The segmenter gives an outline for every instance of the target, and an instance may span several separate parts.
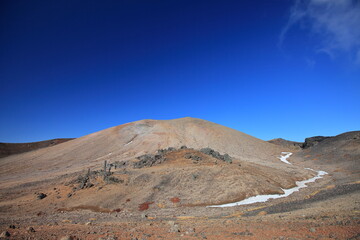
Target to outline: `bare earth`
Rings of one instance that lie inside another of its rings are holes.
[[[301,239],[360,239],[360,197],[359,193],[360,183],[358,166],[360,143],[357,133],[339,137],[318,145],[309,150],[300,150],[288,159],[293,165],[283,163],[277,157],[284,151],[291,151],[286,147],[269,143],[229,128],[199,119],[186,118],[167,121],[144,120],[119,126],[53,146],[0,159],[0,232],[7,231],[10,235],[9,239],[59,239],[66,236],[76,239]],[[209,205],[232,202],[259,194],[282,193],[281,188],[295,187],[295,181],[307,179],[315,175],[304,167],[327,171],[329,174],[286,198],[274,199],[267,202],[226,208],[208,208]],[[164,154],[163,160],[151,166],[133,167],[142,154],[155,154],[157,150],[169,147],[176,148]],[[118,165],[110,170],[112,176],[120,181],[110,183],[103,178],[101,170],[105,160]],[[207,147],[231,156],[232,164],[199,151]],[[85,185],[81,186],[89,168],[91,173]],[[186,155],[198,156],[201,160],[188,159]],[[336,146],[336,155],[327,155]],[[340,161],[335,159],[342,155],[347,155]],[[38,199],[40,193],[46,194],[44,198]],[[188,148],[180,149],[184,144]]]

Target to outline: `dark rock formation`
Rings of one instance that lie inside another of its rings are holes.
[[[303,142],[302,148],[304,148],[304,149],[312,147],[316,145],[320,142],[321,142],[326,139],[331,138],[329,137],[320,136],[316,136],[314,137],[306,138],[304,144]]]
[[[231,157],[227,154],[222,155],[218,152],[210,148],[203,148],[199,151],[201,152],[208,155],[218,159],[224,161],[228,163],[232,163],[232,161]]]
[[[45,198],[46,196],[47,198],[47,195],[43,193],[38,193],[37,195],[37,199],[39,199],[40,200]]]

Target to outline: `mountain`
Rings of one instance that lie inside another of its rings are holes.
[[[145,202],[152,202],[161,203],[175,197],[181,199],[181,204],[188,205],[204,205],[229,202],[241,199],[261,193],[282,193],[282,188],[287,188],[295,186],[295,181],[302,180],[314,175],[314,173],[297,166],[285,164],[278,159],[281,152],[288,149],[264,141],[230,128],[204,120],[193,118],[183,118],[171,120],[143,120],[114,127],[50,147],[29,152],[10,156],[0,159],[0,185],[2,189],[40,184],[67,184],[65,188],[69,194],[74,195],[73,189],[82,190],[76,192],[76,196],[65,200],[53,200],[62,202],[64,206],[86,205],[116,208],[130,207],[135,208],[139,204]],[[120,183],[107,185],[101,178],[101,170],[105,162],[118,168],[112,168],[112,176]],[[91,188],[83,190],[84,186],[77,185],[75,181],[83,181],[82,177],[92,184]],[[220,156],[229,156],[232,162],[222,161]],[[108,190],[99,195],[98,188]],[[88,169],[92,175],[91,181],[86,173]],[[163,156],[154,156],[157,152],[162,152]],[[126,202],[126,199],[132,199],[131,203]],[[171,151],[160,150],[171,148]],[[138,164],[142,160],[145,164]],[[49,185],[50,189],[55,186]]]
[[[22,153],[36,150],[38,149],[56,145],[65,142],[75,139],[73,138],[61,138],[57,139],[54,139],[36,142],[22,143],[0,143],[0,158],[5,157],[10,155]]]
[[[353,181],[358,180],[360,169],[360,131],[351,131],[353,132],[348,132],[332,137],[319,137],[307,138],[306,144],[306,148],[293,156],[306,164],[313,164],[324,169],[325,170],[333,173],[334,177],[346,181]]]
[[[298,142],[286,140],[281,138],[277,138],[275,139],[269,140],[268,142],[279,146],[286,147],[292,150],[301,150],[303,146],[303,144],[302,142]]]

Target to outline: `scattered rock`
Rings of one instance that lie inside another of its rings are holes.
[[[45,213],[40,211],[41,212],[39,212],[35,215],[40,216],[45,215]]]
[[[67,196],[69,199],[72,195],[72,193],[68,193]]]
[[[36,232],[34,228],[32,227],[28,227],[26,230],[30,233],[31,232]]]
[[[9,228],[12,229],[16,229],[16,226],[14,225],[10,225]]]
[[[194,233],[195,233],[195,228],[191,228],[187,229],[188,230],[184,233],[188,235]]]
[[[71,236],[64,236],[59,239],[61,240],[73,240],[75,239]]]
[[[222,155],[218,152],[210,148],[203,148],[199,151],[201,152],[208,155],[218,159],[224,161],[228,163],[232,163],[232,158],[227,154]]]
[[[147,154],[140,156],[137,158],[139,161],[135,163],[134,164],[134,168],[137,168],[150,167],[157,164],[163,163],[166,159],[163,154],[158,154],[154,155],[150,154]]]
[[[309,231],[313,233],[317,231],[316,230],[315,228],[310,228]]]
[[[117,240],[118,238],[114,236],[108,236],[106,237],[101,237],[97,239],[99,240]]]
[[[203,159],[201,157],[196,155],[197,154],[190,153],[186,153],[184,156],[184,158],[193,160],[193,163],[197,163],[201,160]]]
[[[336,238],[336,234],[332,233],[330,233],[329,236],[329,238]]]
[[[171,226],[169,232],[180,232],[180,228],[179,227],[177,224],[175,224]]]
[[[148,217],[144,212],[142,215],[141,213],[141,218],[148,218]]]
[[[47,197],[47,195],[43,193],[38,193],[37,195],[37,199],[41,200],[42,199],[43,199]]]
[[[125,181],[121,179],[119,179],[113,176],[110,176],[106,178],[106,183],[110,184],[113,183],[122,183]]]
[[[201,233],[201,237],[204,239],[207,239],[206,235],[203,233]]]
[[[10,233],[7,231],[5,231],[1,233],[0,236],[1,238],[5,238],[10,237]]]
[[[247,230],[243,232],[237,232],[233,233],[233,235],[242,236],[251,236],[254,234],[252,233],[248,230]]]
[[[199,177],[199,174],[195,173],[193,174],[192,175],[192,179],[195,180]]]

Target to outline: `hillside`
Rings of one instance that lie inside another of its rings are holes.
[[[359,179],[360,169],[360,131],[351,131],[353,132],[348,132],[332,137],[320,137],[308,138],[308,147],[302,151],[295,154],[294,158],[305,164],[312,164],[333,173],[334,177],[341,179],[346,182],[349,181],[355,181]]]
[[[17,154],[26,152],[33,151],[38,149],[56,145],[62,143],[75,139],[73,138],[57,138],[59,139],[54,139],[36,142],[22,143],[0,143],[0,158],[15,154]]]
[[[295,151],[301,150],[303,146],[303,144],[302,142],[298,142],[286,140],[281,138],[275,138],[277,139],[273,139],[266,142],[268,142],[279,146],[288,148]]]
[[[143,120],[114,127],[60,144],[6,157],[0,158],[0,229],[8,231],[13,239],[57,239],[65,234],[82,239],[200,239],[222,239],[224,235],[229,239],[240,239],[244,236],[254,239],[287,239],[295,235],[299,238],[329,236],[336,232],[336,239],[346,239],[357,234],[358,228],[357,220],[359,192],[359,132],[344,133],[335,137],[308,139],[308,149],[296,149],[297,143],[280,140],[266,142],[233,129],[200,119],[188,118],[170,120]],[[232,203],[257,196],[275,195],[285,197],[219,209],[218,204]],[[294,194],[286,195],[290,190]],[[28,226],[35,226],[34,231]]]
[[[285,149],[240,132],[208,121],[190,118],[162,121],[146,120],[125,124],[98,132],[55,146],[4,158],[0,162],[0,186],[4,188],[31,183],[49,181],[60,178],[72,181],[68,176],[84,174],[87,169],[98,171],[102,169],[105,161],[109,164],[117,164],[118,168],[112,170],[115,177],[121,180],[124,184],[117,184],[105,187],[112,190],[98,197],[94,188],[76,193],[77,197],[64,200],[53,200],[61,202],[66,206],[73,206],[81,204],[115,208],[119,207],[123,208],[127,198],[133,199],[129,207],[136,208],[141,202],[160,202],[171,197],[181,197],[183,205],[205,205],[229,202],[241,199],[261,193],[282,193],[281,188],[288,188],[295,185],[295,181],[302,180],[314,175],[314,173],[296,166],[284,164],[278,158],[281,153]],[[153,154],[162,149],[170,148],[175,149],[165,154],[166,161],[140,168],[134,167],[139,161],[138,157],[147,154]],[[231,157],[232,163],[221,161],[211,156],[205,156],[200,150],[204,148],[208,148]],[[202,159],[197,165],[191,159],[186,159],[186,154],[194,154]],[[92,185],[103,187],[104,182],[95,174]],[[186,145],[186,150],[180,147]]]

